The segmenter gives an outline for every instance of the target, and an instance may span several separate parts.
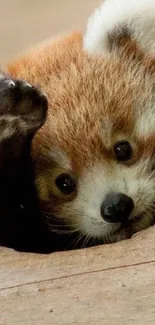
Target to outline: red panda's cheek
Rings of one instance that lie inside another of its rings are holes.
[[[49,192],[47,184],[45,178],[41,175],[39,176],[37,176],[35,182],[36,187],[38,196],[40,200],[44,201],[48,201],[49,199]]]

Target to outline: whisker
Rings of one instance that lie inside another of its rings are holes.
[[[87,247],[87,243],[88,245],[90,238],[91,240],[91,236],[89,235],[87,235],[84,240],[81,247],[83,248]]]
[[[48,227],[50,232],[52,232],[60,234],[65,234],[70,235],[77,232],[76,230],[68,229],[61,229],[56,227],[58,226],[49,224]]]
[[[69,246],[69,248],[72,248],[73,249],[77,247],[77,246],[84,236],[84,234],[79,234],[71,243]]]
[[[62,222],[62,220],[66,220],[71,219],[71,220],[73,219],[72,215],[69,215],[69,213],[66,217],[65,214],[64,215],[63,213],[61,218],[60,215],[55,214],[57,213],[46,212],[42,210],[41,213],[42,217],[46,217],[46,218],[54,220],[58,220],[58,221]],[[74,216],[77,217],[79,216],[74,213]]]

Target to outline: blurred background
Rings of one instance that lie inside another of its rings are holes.
[[[3,64],[20,53],[32,45],[50,37],[54,34],[56,34],[73,29],[79,29],[84,28],[88,17],[99,4],[101,0],[0,0],[0,40],[1,44],[0,51],[0,63]]]

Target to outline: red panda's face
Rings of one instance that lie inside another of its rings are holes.
[[[76,231],[93,239],[97,238],[104,242],[112,242],[128,237],[134,232],[148,226],[152,221],[155,208],[154,204],[155,198],[154,164],[155,160],[155,106],[154,79],[149,74],[145,73],[143,68],[135,66],[132,61],[122,62],[115,57],[111,57],[105,60],[96,58],[91,59],[84,55],[80,66],[72,64],[66,70],[63,78],[56,77],[49,86],[49,114],[45,125],[38,134],[34,143],[34,152],[36,168],[36,182],[43,212],[51,230],[61,230],[59,222],[63,221],[72,231]]]
[[[77,232],[93,240],[97,238],[104,242],[112,242],[128,237],[134,232],[149,226],[153,220],[155,208],[155,67],[155,11],[154,0],[105,0],[102,5],[89,20],[86,33],[83,40],[77,34],[55,41],[50,45],[46,44],[19,61],[10,68],[10,72],[35,84],[39,84],[48,95],[49,109],[47,121],[34,140],[32,152],[35,170],[36,184],[44,217],[52,230]]]

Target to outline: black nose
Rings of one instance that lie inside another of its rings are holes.
[[[101,214],[104,220],[105,220],[112,223],[118,222],[122,223],[127,221],[128,220],[130,215],[134,208],[134,203],[132,199],[126,195],[121,193],[117,193],[113,192],[114,193],[109,193],[106,197],[101,207]]]

